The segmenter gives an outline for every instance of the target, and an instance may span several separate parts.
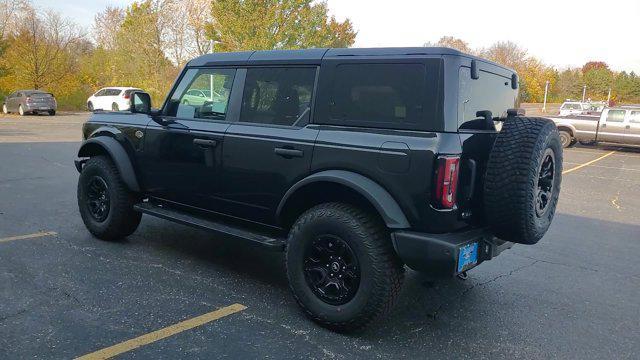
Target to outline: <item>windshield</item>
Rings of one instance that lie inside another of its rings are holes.
[[[564,110],[581,110],[583,109],[581,104],[577,103],[566,103],[562,105],[561,109]]]

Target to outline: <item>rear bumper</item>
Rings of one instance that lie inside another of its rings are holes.
[[[56,106],[55,105],[45,104],[25,104],[24,106],[24,110],[27,111],[51,111],[56,110]]]
[[[393,245],[398,255],[406,265],[415,270],[439,276],[453,276],[470,269],[487,260],[494,258],[503,251],[512,247],[513,243],[500,240],[496,238],[486,229],[474,229],[461,232],[442,234],[432,234],[404,231],[397,231],[392,233]],[[459,266],[460,248],[477,242],[477,262],[464,266]]]

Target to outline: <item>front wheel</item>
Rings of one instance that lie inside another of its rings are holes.
[[[308,317],[323,326],[336,331],[351,331],[363,327],[382,315],[388,313],[395,301],[404,277],[404,270],[392,247],[390,238],[387,230],[376,217],[352,205],[340,203],[327,203],[316,206],[300,216],[290,231],[286,252],[286,261],[289,284],[295,298]]]
[[[108,158],[104,156],[97,156],[89,159],[83,168],[78,181],[77,198],[79,210],[84,223],[88,230],[96,237],[103,240],[115,240],[123,238],[133,233],[137,228],[141,219],[141,213],[134,211],[133,206],[139,199],[137,195],[129,190],[121,179],[115,164]]]
[[[2,107],[3,114],[8,114],[9,112],[7,107],[6,104],[3,104],[3,109]]]
[[[55,116],[56,112],[55,110],[51,110],[47,112],[49,113],[48,114],[51,116]]]
[[[23,105],[19,105],[18,112],[20,116],[24,116],[25,114],[24,110],[22,106]]]
[[[88,101],[87,106],[88,111],[92,111],[90,112],[94,111],[94,107],[92,103],[93,102],[89,102]]]

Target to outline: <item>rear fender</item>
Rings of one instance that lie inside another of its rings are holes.
[[[340,170],[328,170],[316,173],[309,176],[298,182],[288,190],[278,206],[276,216],[280,219],[287,202],[297,190],[301,189],[307,185],[317,182],[334,182],[352,189],[367,199],[380,215],[388,228],[395,229],[406,229],[411,227],[404,213],[394,198],[380,185],[372,180],[360,174],[348,171]]]

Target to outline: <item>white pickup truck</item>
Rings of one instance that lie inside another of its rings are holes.
[[[614,143],[628,145],[640,145],[640,107],[616,107],[614,108],[605,108],[602,112],[600,116],[588,115],[579,115],[551,118],[557,125],[560,135],[563,147],[568,147],[573,145],[577,142],[588,144],[600,142]]]

